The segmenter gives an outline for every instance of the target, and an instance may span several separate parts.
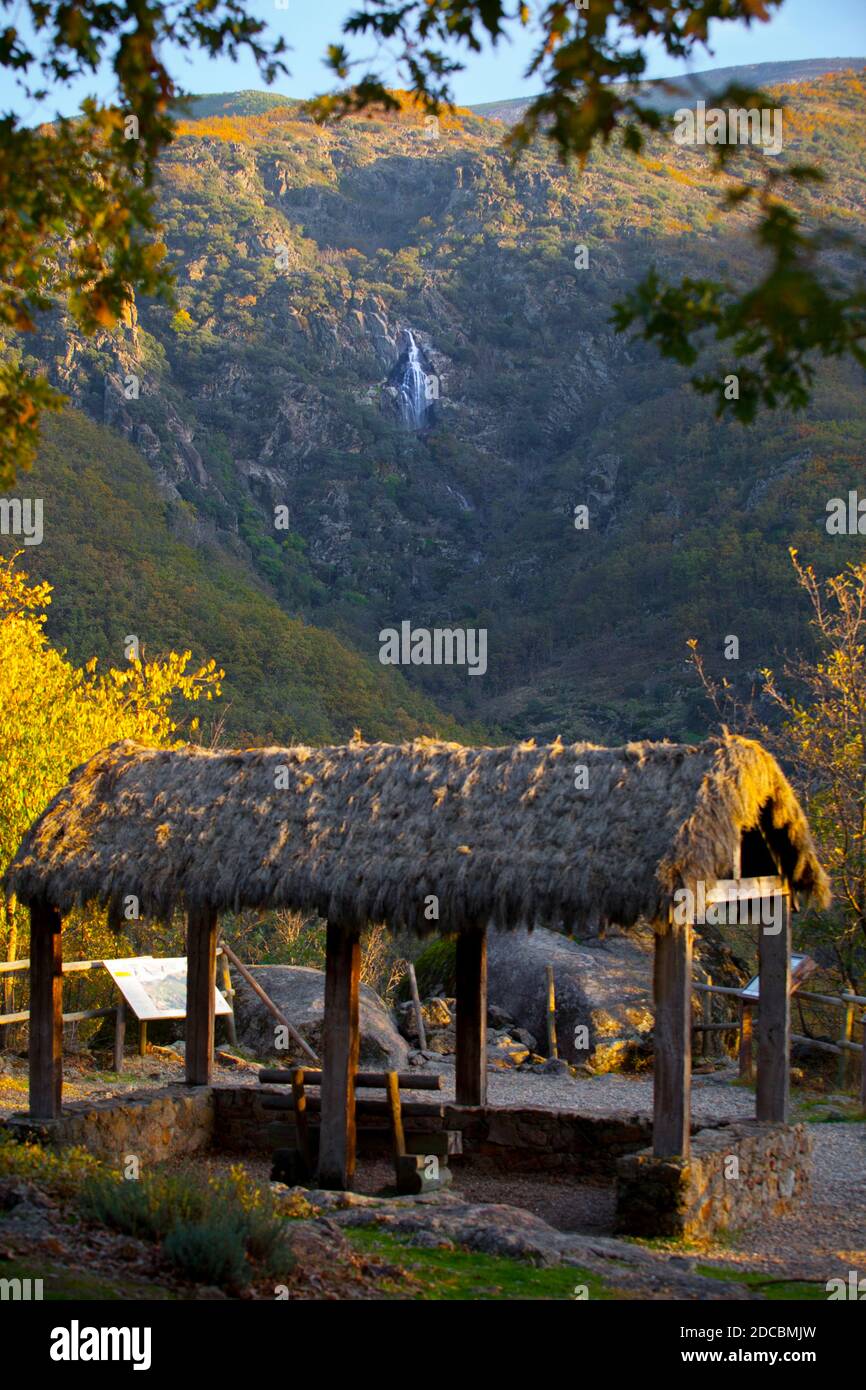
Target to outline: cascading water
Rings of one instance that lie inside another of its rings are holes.
[[[427,377],[422,365],[419,351],[411,331],[407,329],[408,343],[408,358],[398,385],[401,415],[407,425],[414,429],[420,429],[424,424],[429,402],[427,394]]]

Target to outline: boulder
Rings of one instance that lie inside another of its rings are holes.
[[[546,965],[554,966],[557,1040],[560,1057],[571,1062],[588,1062],[598,1070],[616,1070],[633,1065],[651,1052],[652,1010],[652,938],[649,932],[640,936],[608,935],[603,939],[582,944],[555,932],[540,927],[533,932],[490,932],[488,938],[488,990],[491,1001],[514,1017],[534,1037],[546,1040]],[[575,1032],[583,1026],[585,1035]]]
[[[488,934],[488,1006],[507,1013],[517,1022],[510,1030],[513,1037],[535,1036],[546,1052],[546,965],[554,966],[557,1040],[559,1056],[573,1063],[589,1063],[596,1071],[630,1070],[651,1057],[654,1019],[652,993],[654,937],[649,927],[627,933],[610,928],[603,938],[582,943],[542,927],[532,932],[491,930]],[[706,934],[695,941],[695,978],[702,979],[708,969],[717,983],[740,983],[737,964],[726,948]],[[575,1033],[582,1026],[586,1035]]]
[[[325,979],[324,972],[300,966],[266,965],[251,968],[250,973],[288,1020],[321,1058]],[[359,1005],[360,1061],[362,1067],[404,1069],[408,1064],[410,1047],[401,1036],[385,1003],[369,986],[361,984]],[[239,1044],[259,1058],[275,1058],[286,1062],[302,1056],[290,1039],[289,1051],[276,1048],[278,1023],[242,977],[235,975],[235,1018]]]

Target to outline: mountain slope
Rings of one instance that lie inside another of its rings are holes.
[[[147,461],[168,508],[167,521],[293,614],[335,633],[376,661],[382,627],[483,627],[488,633],[488,671],[479,678],[458,667],[407,666],[406,679],[461,720],[478,719],[508,732],[606,739],[701,732],[700,703],[682,667],[686,639],[697,635],[719,662],[727,635],[740,640],[740,661],[723,669],[740,683],[808,635],[789,572],[788,545],[834,571],[862,553],[862,537],[829,538],[824,527],[826,500],[862,483],[863,373],[837,364],[820,367],[814,404],[801,417],[763,416],[751,427],[718,423],[675,366],[609,328],[611,305],[654,263],[667,278],[721,274],[741,282],[758,270],[746,213],[721,214],[725,180],[714,177],[704,152],[658,141],[638,160],[613,146],[594,155],[583,172],[561,168],[541,146],[513,165],[502,145],[502,126],[469,114],[432,126],[412,110],[321,128],[282,105],[245,118],[215,114],[185,123],[163,166],[161,202],[181,313],[145,301],[123,331],[86,344],[58,321],[39,343],[39,353],[82,410],[127,436]],[[855,77],[832,76],[783,89],[786,154],[821,162],[827,182],[803,194],[804,209],[848,229],[862,224],[866,195],[863,82]],[[420,429],[408,428],[402,393],[413,345],[435,390]],[[368,729],[350,696],[339,717]],[[589,507],[589,529],[575,529],[575,507]],[[713,369],[726,376],[737,366],[719,354]],[[136,400],[123,387],[130,376],[141,386]],[[291,529],[274,530],[280,508]]]
[[[233,559],[201,535],[187,505],[167,503],[158,492],[147,464],[128,442],[73,411],[49,424],[39,460],[28,480],[26,496],[43,498],[44,541],[23,550],[20,567],[54,584],[47,634],[67,646],[78,663],[95,654],[107,664],[122,665],[125,638],[133,633],[150,655],[190,647],[197,658],[212,657],[225,669],[224,699],[214,705],[214,719],[223,714],[235,737],[277,740],[342,741],[358,723],[365,737],[399,739],[421,732],[456,737],[459,727],[395,675],[353,653],[334,636],[286,615],[250,574],[240,557]],[[3,552],[9,554],[13,542],[3,539]]]

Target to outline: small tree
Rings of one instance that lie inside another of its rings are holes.
[[[811,566],[802,564],[795,549],[790,551],[798,582],[810,602],[817,650],[814,656],[799,655],[785,662],[781,676],[790,689],[785,689],[771,669],[761,670],[762,692],[781,717],[778,724],[768,724],[758,713],[754,696],[740,701],[728,680],[717,681],[707,672],[695,640],[690,640],[691,662],[721,722],[762,739],[786,767],[804,804],[834,891],[834,908],[830,913],[804,919],[810,940],[828,947],[847,985],[855,992],[866,963],[866,561],[854,565],[821,583]]]
[[[173,653],[163,660],[130,660],[126,667],[98,673],[95,657],[79,669],[49,643],[43,630],[52,587],[46,583],[30,583],[27,575],[15,568],[15,556],[0,564],[0,856],[0,879],[4,874],[27,828],[66,782],[72,770],[109,743],[129,736],[155,746],[177,746],[179,723],[173,712],[174,703],[210,700],[220,693],[221,673],[213,660],[190,670],[191,652]],[[0,893],[0,945],[9,960],[15,959],[19,945],[14,903],[6,903]]]

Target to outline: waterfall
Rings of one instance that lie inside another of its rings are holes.
[[[399,382],[399,393],[401,414],[406,424],[415,429],[419,429],[423,426],[428,406],[427,393],[427,377],[421,364],[420,354],[411,330],[407,330],[409,344],[407,361]]]

